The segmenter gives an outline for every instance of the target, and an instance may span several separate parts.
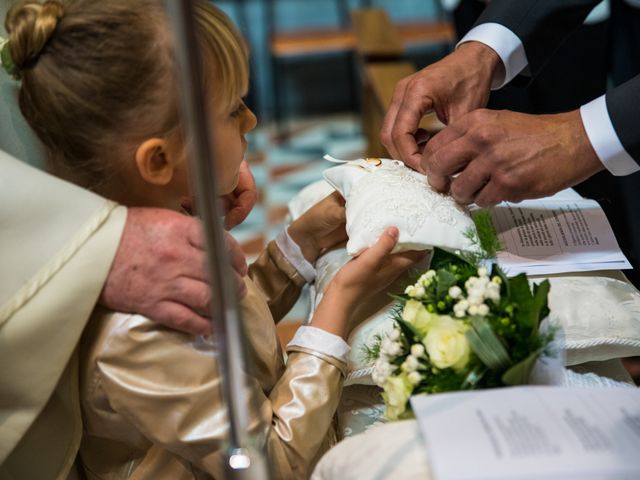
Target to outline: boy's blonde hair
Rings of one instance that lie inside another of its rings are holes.
[[[122,160],[132,153],[140,142],[152,137],[163,137],[180,128],[174,69],[175,65],[170,31],[161,2],[156,0],[73,0],[63,3],[56,0],[42,2],[26,0],[16,3],[8,12],[5,23],[9,38],[10,53],[16,69],[15,75],[21,82],[19,102],[23,115],[45,145],[50,166],[53,172],[85,187],[100,191],[103,184],[118,173]],[[221,106],[227,108],[246,92],[248,84],[248,66],[246,48],[241,36],[224,13],[206,1],[198,1],[195,7],[197,31],[206,92]]]

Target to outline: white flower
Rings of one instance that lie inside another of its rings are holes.
[[[414,285],[411,285],[405,288],[405,294],[409,295],[410,297],[419,299],[423,297],[424,297],[425,293],[426,293],[425,289],[422,285],[418,284]]]
[[[416,371],[413,371],[407,375],[407,377],[409,381],[412,385],[416,385],[419,384],[422,379],[422,378],[421,374]]]
[[[405,374],[399,374],[401,375],[388,377],[384,383],[382,396],[385,402],[385,416],[390,420],[395,420],[405,413],[407,402],[413,390],[413,386]]]
[[[402,362],[401,369],[404,371],[408,373],[417,370],[419,363],[416,357],[409,355],[403,363]]]
[[[489,314],[489,306],[483,303],[477,307],[477,314],[481,316],[485,316]]]
[[[467,328],[463,322],[455,320],[448,316],[440,316],[433,320],[429,331],[423,341],[432,364],[436,367],[442,369],[451,367],[458,371],[465,368],[468,362],[470,353],[470,348],[465,335]]]
[[[382,387],[386,379],[392,374],[394,369],[392,365],[384,359],[378,358],[374,365],[374,369],[372,373],[372,379],[376,385]]]
[[[396,341],[399,340],[401,333],[397,328],[393,328],[388,334],[388,338],[392,340],[392,341]]]
[[[465,281],[465,289],[468,291],[473,288],[477,283],[479,278],[472,276]]]
[[[402,317],[403,320],[411,324],[420,332],[424,335],[428,331],[428,326],[433,315],[429,313],[421,302],[414,300],[408,300],[403,308]]]
[[[469,315],[478,315],[479,313],[479,305],[475,304],[473,304],[469,306],[468,311]]]
[[[424,356],[425,350],[424,346],[421,344],[415,344],[411,346],[411,355],[417,358],[420,358]]]
[[[496,303],[498,303],[500,299],[500,285],[496,283],[493,282],[488,285],[486,290],[485,293],[485,298],[492,300]]]
[[[484,300],[482,293],[478,294],[480,293],[474,291],[468,295],[467,300],[470,306],[477,306],[483,303],[483,298]]]
[[[462,293],[462,291],[460,287],[456,286],[451,286],[453,287],[450,287],[448,292],[449,296],[453,299],[457,299]]]
[[[395,342],[388,337],[385,337],[382,341],[380,347],[380,352],[390,357],[394,357],[401,353],[402,348],[400,342]]]
[[[488,273],[487,269],[485,267],[482,267],[478,268],[478,276],[481,277],[487,277]]]
[[[453,308],[454,314],[456,317],[461,318],[465,316],[468,308],[469,308],[469,302],[465,299],[463,299],[456,303]]]

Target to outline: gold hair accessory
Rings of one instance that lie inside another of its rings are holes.
[[[5,71],[10,75],[15,78],[17,74],[17,69],[13,61],[10,50],[9,46],[9,39],[7,39],[0,37],[0,61]]]

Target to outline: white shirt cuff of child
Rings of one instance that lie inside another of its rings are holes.
[[[296,332],[293,338],[287,346],[295,346],[310,349],[326,355],[331,356],[342,362],[347,363],[347,358],[351,347],[339,336],[330,333],[324,330],[311,326],[301,326]]]
[[[294,266],[307,283],[312,283],[315,279],[316,275],[316,271],[313,265],[305,259],[299,246],[293,240],[288,233],[288,229],[285,229],[276,237],[275,242],[289,262]]]

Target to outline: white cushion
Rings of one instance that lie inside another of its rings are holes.
[[[449,196],[437,193],[427,184],[427,177],[406,167],[402,162],[386,159],[358,159],[326,170],[323,175],[326,181],[342,194],[346,200],[348,241],[347,252],[354,257],[375,243],[386,227],[395,226],[399,229],[399,240],[393,252],[412,250],[425,250],[436,246],[449,250],[473,251],[477,248],[464,233],[476,230],[468,210],[459,205]]]
[[[586,276],[550,278],[551,288],[549,297],[550,317],[551,322],[560,325],[565,332],[566,365],[575,365],[591,361],[602,361],[614,358],[640,355],[640,292],[630,283],[606,277]]]

